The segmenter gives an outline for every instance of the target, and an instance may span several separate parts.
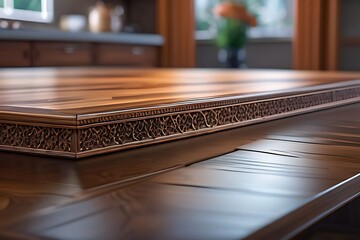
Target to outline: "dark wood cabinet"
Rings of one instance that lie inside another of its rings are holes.
[[[132,45],[127,45],[105,44],[99,44],[96,49],[95,59],[96,65],[113,65],[134,66],[138,66],[153,67],[158,66],[158,51],[157,47],[152,46]]]
[[[31,64],[31,47],[29,42],[15,42],[6,41],[0,43],[0,67],[19,67],[30,66]]]
[[[22,67],[33,66],[37,67],[48,66],[110,66],[145,67],[156,67],[160,65],[159,56],[159,46],[135,44],[101,43],[82,42],[40,41],[17,41],[13,42],[7,41],[0,41],[0,67]]]
[[[51,42],[36,42],[33,47],[34,52],[33,56],[34,60],[34,66],[83,66],[92,65],[92,47],[90,43],[73,43]]]

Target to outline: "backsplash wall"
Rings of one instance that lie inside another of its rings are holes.
[[[126,24],[130,24],[134,26],[140,32],[149,33],[153,33],[156,31],[155,26],[155,0],[129,0],[123,1],[119,0],[118,2],[123,4],[126,10]],[[87,16],[92,6],[94,6],[98,0],[54,0],[54,17],[53,22],[49,23],[22,22],[22,27],[28,29],[55,29],[59,28],[59,21],[62,15],[78,14],[82,15]]]

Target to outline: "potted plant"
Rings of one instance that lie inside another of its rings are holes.
[[[215,38],[216,44],[219,49],[219,60],[225,67],[232,68],[237,68],[241,67],[245,65],[245,52],[244,47],[247,40],[247,31],[249,27],[256,26],[257,22],[255,17],[248,12],[244,5],[230,1],[224,1],[215,6],[213,10],[213,13],[216,19],[217,27],[218,30]]]

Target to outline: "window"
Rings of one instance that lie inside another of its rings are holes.
[[[32,21],[37,22],[51,22],[53,18],[53,0],[0,0],[0,18],[16,20]]]
[[[241,3],[257,18],[258,26],[250,28],[248,33],[250,38],[287,38],[292,37],[294,16],[293,11],[293,0],[238,0],[234,1]],[[216,33],[216,26],[215,19],[212,14],[212,10],[215,5],[221,2],[221,0],[195,0],[196,35],[196,39],[210,39],[214,37]]]

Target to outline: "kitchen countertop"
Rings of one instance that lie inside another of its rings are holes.
[[[139,33],[102,33],[80,32],[75,33],[71,32],[65,32],[57,30],[0,30],[0,40],[16,40],[39,41],[59,41],[82,42],[116,43],[129,44],[137,44],[146,45],[161,46],[164,42],[163,37],[157,34]]]

